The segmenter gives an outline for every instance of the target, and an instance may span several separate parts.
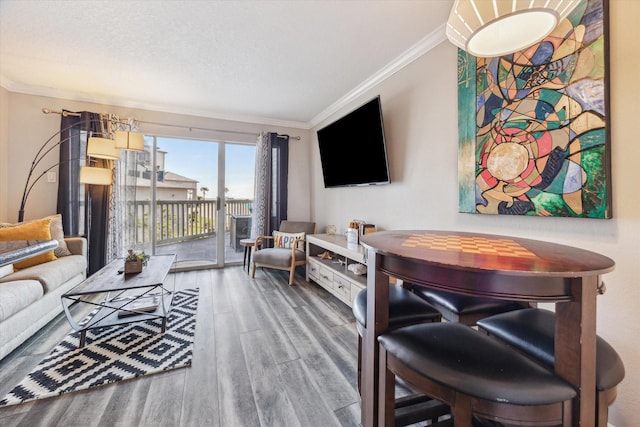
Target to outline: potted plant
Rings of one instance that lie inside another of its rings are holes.
[[[125,258],[124,269],[124,273],[126,274],[141,273],[143,266],[147,266],[147,262],[150,256],[143,251],[137,254],[133,249],[129,249],[127,257]]]

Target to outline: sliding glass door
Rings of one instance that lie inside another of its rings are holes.
[[[254,145],[223,142],[146,136],[144,157],[141,152],[136,163],[135,210],[135,229],[143,229],[136,238],[136,246],[155,254],[176,253],[180,269],[191,269],[223,266],[243,262],[243,252],[235,238],[239,236],[237,228],[242,221],[250,221],[251,205],[253,197],[255,150]]]

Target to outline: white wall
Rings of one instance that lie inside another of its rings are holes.
[[[595,251],[610,257],[616,261],[616,270],[604,276],[608,291],[598,298],[598,333],[615,347],[625,362],[627,374],[619,389],[619,395],[611,410],[610,422],[618,427],[636,425],[640,403],[640,312],[637,306],[640,296],[640,197],[636,194],[640,181],[637,174],[640,157],[640,142],[637,137],[640,92],[637,80],[640,75],[640,49],[637,44],[640,39],[637,23],[640,19],[640,2],[629,0],[612,0],[611,5],[611,110],[613,207],[614,219],[606,220],[494,216],[457,213],[457,50],[448,43],[443,43],[357,100],[348,108],[320,123],[312,132],[312,210],[322,232],[327,224],[335,224],[343,233],[350,218],[363,219],[385,229],[447,229],[511,235],[556,242]],[[392,184],[379,187],[324,189],[315,131],[377,94],[381,96],[388,145]]]
[[[289,173],[291,178],[289,183],[288,214],[290,219],[307,221],[310,217],[309,175],[308,166],[310,132],[307,130],[212,119],[95,104],[9,92],[0,88],[0,183],[0,221],[16,222],[20,201],[31,162],[40,146],[60,129],[60,115],[54,114],[44,115],[41,110],[45,107],[55,110],[87,111],[118,114],[121,118],[132,117],[142,121],[200,128],[229,130],[236,132],[258,133],[262,131],[272,131],[293,136],[301,136],[301,141],[290,139]],[[145,123],[139,125],[140,132],[157,135],[212,140],[256,143],[256,136],[213,132]],[[44,177],[34,187],[28,199],[25,212],[25,221],[56,213],[57,183],[48,183]],[[41,164],[49,166],[57,163],[58,153],[57,147]]]
[[[0,218],[6,217],[7,213],[7,204],[5,203],[7,196],[7,171],[6,162],[2,159],[8,159],[8,124],[9,118],[8,97],[8,93],[4,88],[0,87]]]

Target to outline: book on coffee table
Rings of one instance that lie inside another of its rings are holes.
[[[144,313],[154,312],[157,308],[159,304],[159,296],[150,296],[148,297],[142,297],[128,303],[121,308],[124,308],[118,311],[118,317],[122,317],[133,316],[140,314],[140,312],[146,312]]]

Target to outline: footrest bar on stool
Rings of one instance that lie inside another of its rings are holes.
[[[449,406],[441,402],[423,395],[419,396],[412,395],[411,398],[401,402],[396,401],[396,407],[394,417],[395,426],[398,427],[414,424],[426,420],[430,420],[434,422],[441,416],[450,414],[450,410]],[[436,426],[441,424],[431,424]],[[399,402],[402,406],[398,406]]]

